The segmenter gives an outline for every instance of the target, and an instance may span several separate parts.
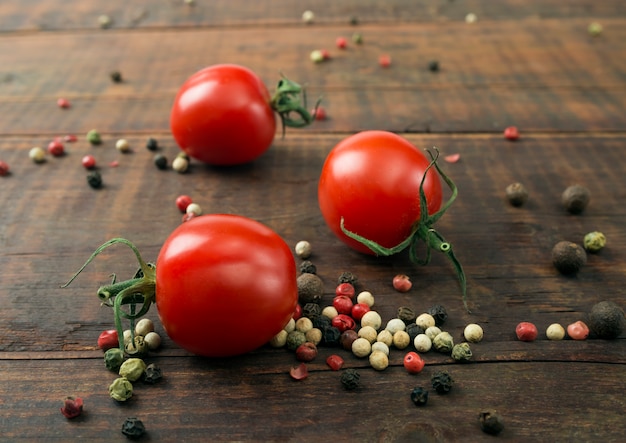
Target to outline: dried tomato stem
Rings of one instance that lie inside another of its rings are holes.
[[[83,265],[62,288],[69,286],[80,273],[106,248],[119,243],[127,245],[134,253],[139,263],[140,269],[135,277],[125,281],[117,282],[114,274],[111,284],[100,287],[97,293],[103,305],[113,307],[115,324],[118,335],[120,349],[124,350],[124,342],[122,322],[122,318],[128,319],[131,326],[131,339],[134,344],[134,324],[136,319],[141,317],[147,313],[156,296],[156,272],[154,267],[143,260],[137,248],[128,240],[121,238],[115,238],[108,241],[97,248]],[[122,309],[122,305],[130,305],[129,313]],[[135,307],[141,303],[141,307],[137,313]]]
[[[314,119],[314,115],[319,105],[320,100],[317,101],[313,115],[307,110],[306,94],[302,86],[297,83],[290,80],[283,76],[278,83],[276,91],[271,100],[271,106],[274,111],[278,113],[281,120],[284,136],[285,127],[294,127],[299,128],[304,127],[312,123]],[[292,117],[295,113],[296,117]]]
[[[462,291],[462,298],[465,309],[470,313],[467,302],[466,277],[461,264],[456,257],[450,244],[432,227],[443,215],[456,199],[458,192],[456,185],[440,168],[437,163],[440,151],[435,147],[436,155],[427,150],[432,160],[424,172],[419,188],[420,206],[420,218],[414,225],[412,231],[407,238],[394,247],[387,248],[356,233],[350,231],[345,228],[343,216],[340,223],[341,230],[349,237],[365,245],[377,255],[388,256],[398,253],[409,247],[409,255],[412,262],[421,265],[426,265],[430,262],[431,250],[436,250],[445,254],[451,262],[457,274]],[[433,166],[452,191],[452,195],[440,209],[432,215],[428,214],[427,202],[424,190],[424,184],[427,173]],[[416,247],[421,240],[426,246],[426,258],[420,259],[417,255]]]

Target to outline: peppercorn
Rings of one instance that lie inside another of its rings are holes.
[[[423,353],[427,352],[431,349],[432,345],[432,340],[425,334],[418,334],[415,338],[413,342],[415,347],[418,352],[422,352]]]
[[[429,314],[434,318],[435,322],[435,326],[441,327],[444,324],[448,317],[448,314],[446,310],[442,305],[437,304],[430,307],[427,311],[428,315]]]
[[[431,341],[435,339],[434,338],[442,332],[440,328],[436,326],[430,326],[432,327],[428,327],[424,332],[431,340]]]
[[[453,385],[454,381],[448,372],[444,371],[438,371],[431,376],[431,380],[432,386],[435,391],[440,394],[444,394],[449,392]]]
[[[98,189],[102,187],[103,182],[101,174],[97,171],[95,170],[90,172],[89,172],[86,177],[89,185],[90,186],[94,189]]]
[[[495,410],[489,410],[485,411],[481,411],[478,417],[480,424],[481,430],[486,433],[493,435],[497,435],[504,429],[504,425],[500,417]]]
[[[369,362],[371,367],[376,370],[381,371],[387,368],[389,364],[389,360],[387,355],[383,351],[378,350],[373,352],[369,356]]]
[[[433,316],[427,313],[424,313],[419,315],[416,319],[416,324],[426,330],[428,327],[435,326],[436,322]]]
[[[310,362],[316,358],[318,353],[316,345],[310,342],[305,342],[298,346],[295,352],[297,360],[304,362]]]
[[[433,345],[434,349],[438,351],[438,352],[447,353],[451,352],[454,346],[454,342],[452,337],[450,333],[444,331],[437,335],[433,340]]]
[[[130,146],[129,142],[125,139],[119,139],[118,141],[117,139],[115,146],[117,150],[123,153],[131,152],[130,151]]]
[[[354,33],[352,36],[352,41],[356,44],[361,44],[363,43],[363,39],[362,34],[358,33]]]
[[[99,132],[97,130],[93,129],[87,133],[86,138],[89,143],[93,145],[97,145],[102,143],[101,137]]]
[[[332,326],[330,318],[320,314],[321,307],[316,304],[310,304],[316,307],[318,311],[312,316],[311,315],[307,315],[308,318],[311,318],[314,327],[319,329],[323,331],[324,329]],[[303,316],[305,311],[303,307]]]
[[[514,183],[507,186],[505,190],[506,197],[510,204],[513,206],[519,207],[523,205],[527,202],[529,195],[528,191],[523,184],[519,183]]]
[[[38,163],[44,163],[46,160],[46,152],[40,147],[33,147],[29,152],[29,157],[33,162]]]
[[[119,371],[120,376],[127,379],[131,382],[138,380],[144,373],[146,369],[146,363],[142,359],[136,358],[129,358],[120,366]]]
[[[369,343],[374,343],[377,339],[378,335],[377,331],[374,327],[370,326],[363,326],[358,331],[358,337],[366,339]]]
[[[426,390],[422,387],[417,387],[412,390],[411,395],[410,394],[411,399],[416,406],[424,406],[427,404],[428,398],[428,390]]]
[[[586,340],[590,332],[588,326],[582,321],[577,321],[572,323],[567,326],[567,332],[568,336],[574,340]]]
[[[624,316],[624,311],[615,303],[611,301],[601,301],[593,306],[589,314],[588,321],[588,326],[591,332],[601,339],[615,339],[624,331],[626,324],[626,320]]]
[[[428,69],[432,72],[438,72],[439,70],[439,62],[436,60],[431,60],[428,65]]]
[[[124,360],[124,353],[121,349],[117,348],[111,348],[104,353],[104,357],[105,367],[109,370],[117,372]]]
[[[154,151],[158,150],[159,147],[158,142],[155,138],[151,137],[147,139],[146,144],[146,148],[150,151]]]
[[[77,417],[82,414],[83,410],[83,400],[79,397],[76,398],[72,397],[67,397],[64,401],[64,405],[60,408],[61,412],[66,418],[71,419]]]
[[[406,331],[400,330],[396,331],[393,335],[393,345],[396,349],[400,349],[401,350],[406,348],[411,342],[410,338],[408,334]]]
[[[322,280],[315,274],[304,273],[297,277],[298,297],[301,304],[315,303],[319,303],[322,297],[324,288]]]
[[[301,273],[305,273],[316,274],[317,270],[316,266],[310,261],[306,260],[302,262],[301,263],[299,267]]]
[[[181,173],[185,173],[188,169],[189,165],[189,160],[187,156],[185,155],[178,154],[172,163],[172,169],[177,172],[183,174]]]
[[[113,71],[111,72],[110,73],[110,79],[115,83],[121,83],[123,79],[122,76],[122,74],[118,71]]]
[[[322,309],[321,315],[330,319],[334,319],[339,313],[335,307],[331,305],[327,306]]]
[[[9,174],[10,170],[9,166],[6,162],[2,161],[0,161],[0,176],[6,176]]]
[[[319,327],[319,325],[316,325],[315,320],[321,316],[322,310],[321,306],[317,303],[309,302],[302,305],[302,316],[308,318],[312,320],[315,327]]]
[[[308,342],[310,342],[316,345],[316,346],[320,344],[322,340],[323,336],[322,331],[317,328],[313,328],[305,332],[305,336]]]
[[[469,361],[472,357],[472,352],[469,343],[464,342],[459,344],[454,345],[452,349],[451,355],[454,360],[461,362],[465,362]]]
[[[145,371],[143,375],[143,382],[147,384],[154,384],[161,380],[163,376],[160,367],[153,363],[152,363],[147,366]]]
[[[278,333],[270,340],[269,345],[276,348],[280,348],[286,345],[288,333],[287,331],[283,329]]]
[[[515,330],[517,338],[521,341],[527,342],[531,342],[537,339],[538,331],[534,324],[530,322],[523,321],[517,325]]]
[[[130,439],[138,439],[144,435],[146,431],[144,425],[141,420],[131,417],[125,420],[122,426],[121,432]]]
[[[354,274],[350,272],[346,271],[345,270],[338,278],[338,285],[344,283],[349,283],[354,287],[356,287],[358,282],[358,277]]]
[[[143,337],[145,345],[147,345],[148,350],[154,351],[160,347],[162,341],[160,335],[153,331],[147,334]]]
[[[465,340],[472,343],[476,343],[480,342],[483,338],[484,333],[482,328],[480,325],[472,323],[473,324],[468,324],[465,328],[463,333]]]
[[[356,369],[345,369],[342,373],[340,380],[344,388],[348,390],[354,390],[358,388],[360,384],[360,375]]]
[[[163,170],[167,169],[167,166],[168,162],[166,157],[162,154],[156,154],[153,159],[154,163],[158,169]]]
[[[595,231],[589,233],[585,235],[583,241],[583,245],[586,250],[590,252],[597,252],[604,248],[606,244],[606,238],[604,234],[600,232]]]
[[[377,341],[371,345],[372,354],[374,352],[384,352],[388,357],[390,352],[389,347],[387,344],[381,341]]]
[[[357,296],[357,303],[363,303],[369,306],[370,308],[374,306],[375,301],[374,297],[371,292],[367,291],[361,291]]]
[[[424,330],[415,323],[414,322],[406,325],[406,329],[405,330],[409,335],[411,341],[414,341],[416,337],[424,332]]]
[[[145,343],[144,337],[140,336],[141,335],[136,335],[133,340],[128,342],[125,346],[125,352],[129,355],[133,355],[138,356],[145,355],[149,349],[147,343]]]
[[[394,334],[398,331],[404,331],[406,326],[404,321],[399,318],[395,318],[390,320],[389,320],[385,328],[387,330],[393,335]]]
[[[305,333],[311,329],[313,328],[313,323],[311,319],[307,317],[301,317],[296,321],[295,325],[295,329],[301,332]]]
[[[114,380],[112,384],[109,387],[109,393],[112,398],[117,401],[125,401],[132,397],[133,391],[133,387],[130,381],[124,377],[121,377]]]
[[[417,315],[414,310],[409,307],[403,306],[399,308],[398,309],[398,313],[397,317],[402,320],[406,324],[415,323],[415,321],[417,317]]]
[[[302,344],[306,342],[306,337],[304,333],[300,331],[295,330],[288,333],[286,345],[288,349],[294,351]]]
[[[370,311],[365,313],[361,319],[361,327],[370,326],[376,330],[380,328],[382,323],[382,319],[379,313],[375,311]]]
[[[312,248],[311,244],[307,241],[302,240],[297,243],[296,244],[294,249],[295,253],[299,258],[306,259],[310,257],[312,252]]]
[[[341,332],[337,327],[330,326],[322,329],[322,334],[323,336],[322,341],[325,345],[330,346],[338,346],[340,342]]]
[[[381,342],[387,345],[387,346],[391,346],[393,343],[393,335],[390,331],[386,330],[384,330],[377,334],[376,340],[377,342]]]
[[[360,358],[368,356],[371,352],[371,342],[365,338],[359,336],[352,344],[352,349],[351,347],[352,352],[355,356]]]
[[[562,203],[567,211],[573,214],[581,214],[587,206],[590,200],[590,191],[586,187],[579,185],[571,185],[562,193]]]
[[[603,30],[603,26],[599,23],[597,22],[593,22],[588,25],[588,33],[593,37],[597,37],[601,34]]]
[[[358,335],[356,331],[352,329],[348,329],[341,333],[340,340],[340,344],[342,348],[348,351],[352,350],[352,345],[354,341],[358,338]]]
[[[552,323],[554,324],[549,325],[547,329],[546,330],[546,337],[550,340],[562,340],[565,336],[565,330],[562,325],[561,325],[557,323]]]
[[[568,241],[560,241],[552,248],[552,257],[553,263],[557,270],[563,274],[574,274],[578,272],[581,267],[585,265],[587,261],[587,257],[584,249],[575,243]]]

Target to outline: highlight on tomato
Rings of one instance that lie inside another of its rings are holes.
[[[170,116],[171,131],[179,147],[192,158],[211,165],[235,165],[251,162],[267,151],[273,141],[276,130],[276,113],[283,126],[283,132],[285,127],[303,127],[312,123],[314,119],[307,109],[306,96],[303,89],[299,84],[284,77],[279,80],[275,93],[271,96],[262,80],[251,70],[245,67],[233,64],[219,64],[207,67],[191,75],[180,88],[174,100]]]
[[[457,188],[438,166],[439,150],[427,151],[428,157],[405,139],[396,134],[385,131],[364,131],[348,137],[338,143],[327,156],[321,172],[318,187],[318,201],[321,212],[327,225],[340,240],[352,248],[362,253],[383,256],[393,255],[409,247],[410,260],[423,266],[430,261],[431,251],[436,250],[445,254],[453,264],[461,285],[464,306],[467,310],[465,274],[450,245],[433,227],[457,197]],[[452,191],[451,197],[444,203],[440,176]],[[418,257],[417,246],[423,242],[427,248],[425,258]]]
[[[197,355],[212,357],[225,357],[248,353],[269,342],[291,319],[297,304],[296,264],[290,249],[281,237],[268,227],[256,221],[242,216],[221,214],[198,216],[182,224],[173,231],[162,246],[155,265],[145,262],[136,247],[127,239],[115,238],[101,245],[65,286],[69,285],[84,268],[102,251],[115,244],[124,244],[131,248],[139,263],[140,269],[132,279],[103,286],[97,292],[103,304],[113,308],[116,328],[120,339],[120,348],[124,350],[122,319],[130,320],[132,332],[135,320],[146,314],[152,303],[156,304],[160,320],[168,336],[181,347]]]

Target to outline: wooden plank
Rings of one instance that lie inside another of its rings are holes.
[[[582,18],[588,20],[610,18],[626,14],[626,8],[621,0],[583,1],[572,1],[546,0],[542,1],[502,0],[495,2],[488,0],[456,1],[452,0],[387,0],[383,2],[372,0],[352,0],[337,2],[329,0],[298,2],[283,0],[267,0],[248,4],[244,7],[228,0],[195,1],[193,7],[179,0],[137,5],[120,0],[111,0],[104,4],[97,2],[74,2],[58,0],[23,0],[18,3],[4,2],[0,6],[0,31],[44,30],[49,31],[64,29],[95,29],[99,27],[98,16],[107,15],[112,19],[112,28],[136,28],[240,26],[303,26],[302,15],[305,10],[315,11],[315,24],[327,24],[348,23],[355,16],[361,23],[384,22],[396,22],[463,21],[468,13],[475,13],[480,21],[499,20],[524,20],[542,18]]]
[[[491,340],[510,343],[515,323],[524,320],[535,321],[541,329],[556,321],[566,324],[582,318],[594,303],[604,298],[623,303],[626,241],[623,229],[623,187],[616,187],[624,171],[623,135],[527,136],[512,144],[499,136],[406,135],[419,147],[439,146],[443,154],[460,153],[462,159],[456,164],[441,163],[460,188],[460,197],[439,224],[439,230],[454,245],[467,273],[472,316],[464,312],[457,282],[449,263],[438,254],[427,268],[414,268],[404,255],[380,260],[348,251],[327,229],[317,207],[317,178],[327,152],[343,138],[343,134],[289,135],[253,164],[234,168],[212,168],[193,162],[191,171],[184,175],[156,169],[142,137],[128,136],[134,153],[123,155],[114,150],[114,135],[105,134],[104,145],[93,148],[83,141],[69,146],[67,155],[36,166],[27,157],[34,138],[0,138],[0,158],[12,165],[12,175],[1,178],[0,199],[7,210],[0,212],[0,267],[3,271],[0,289],[0,352],[34,352],[72,350],[93,350],[99,331],[112,327],[112,317],[107,308],[100,308],[94,292],[115,272],[121,277],[133,275],[137,266],[131,253],[122,246],[101,255],[69,289],[59,288],[99,244],[119,235],[136,243],[148,260],[155,260],[162,242],[181,221],[174,202],[179,194],[189,194],[208,212],[236,213],[254,218],[276,230],[291,245],[304,238],[313,243],[318,271],[326,283],[326,303],[331,303],[335,280],[341,271],[349,270],[360,276],[363,287],[376,294],[379,312],[388,321],[403,304],[421,311],[438,302],[450,311],[449,329],[458,337],[468,322],[487,323]],[[588,266],[575,278],[561,277],[551,266],[550,251],[555,242],[565,239],[581,242],[584,234],[594,230],[604,231],[609,243],[605,251],[589,257]],[[560,195],[568,185],[578,182],[590,188],[592,203],[583,216],[569,216],[560,206]],[[80,160],[88,152],[95,154],[100,165],[105,187],[97,192],[88,187]],[[504,188],[515,180],[526,184],[532,197],[524,208],[512,208],[504,200]],[[416,283],[410,294],[396,294],[389,284],[396,273],[408,273]],[[161,138],[162,152],[172,159],[177,151],[171,138]],[[532,357],[543,360],[556,351],[551,347]],[[119,161],[119,167],[109,167],[111,161]],[[508,359],[518,350],[507,350]]]
[[[56,361],[0,361],[3,378],[0,422],[5,440],[52,440],[127,441],[119,431],[126,417],[134,416],[144,421],[150,441],[204,441],[209,437],[215,441],[318,441],[323,440],[381,442],[416,441],[493,441],[492,437],[481,432],[476,418],[483,409],[498,409],[506,426],[499,438],[512,441],[528,440],[540,442],[565,441],[620,441],[626,431],[622,393],[614,384],[624,376],[624,366],[586,363],[516,363],[427,366],[423,372],[413,376],[396,366],[381,373],[357,365],[361,377],[361,388],[350,393],[342,389],[338,373],[325,368],[315,369],[305,381],[295,383],[287,374],[289,363],[278,372],[267,372],[252,355],[223,361],[189,358],[155,358],[166,375],[162,383],[152,386],[135,383],[135,396],[126,404],[119,404],[108,397],[107,386],[115,377],[94,360]],[[438,395],[431,390],[427,406],[418,409],[411,403],[410,394],[415,386],[429,387],[430,376],[437,370],[447,370],[456,381],[448,395]],[[70,421],[65,419],[58,410],[67,395],[81,396],[85,403],[84,416]]]

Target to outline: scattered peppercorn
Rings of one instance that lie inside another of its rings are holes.
[[[124,360],[124,354],[122,350],[116,347],[107,350],[104,354],[104,358],[105,366],[109,370],[117,372]]]
[[[439,352],[446,353],[450,353],[453,349],[454,345],[454,341],[452,336],[449,332],[443,331],[434,337],[432,341],[434,349]]]
[[[358,33],[354,33],[352,36],[352,42],[359,45],[363,43],[363,38],[362,34]]]
[[[110,72],[110,79],[115,83],[120,83],[123,81],[122,74],[118,71],[117,70],[115,71]]]
[[[601,34],[603,30],[603,26],[599,23],[597,22],[593,22],[589,24],[588,29],[588,33],[593,37],[597,37]]]
[[[66,109],[71,107],[70,103],[67,99],[63,98],[58,98],[57,101],[57,105],[59,108]]]
[[[481,411],[478,417],[481,429],[484,432],[492,435],[496,435],[500,433],[504,429],[504,425],[500,417],[495,410],[489,410],[485,411]]]
[[[38,163],[44,163],[46,160],[46,152],[40,147],[33,147],[29,152],[29,157],[33,162]]]
[[[373,295],[371,292],[367,291],[361,291],[357,296],[357,303],[363,303],[367,305],[371,308],[375,304],[375,300]]]
[[[0,176],[6,176],[9,174],[10,170],[9,166],[6,162],[2,161],[0,161]]]
[[[428,69],[432,72],[438,72],[440,68],[439,63],[437,60],[431,60],[428,65]]]
[[[409,291],[412,287],[412,283],[407,275],[402,274],[398,274],[393,278],[392,283],[394,289],[399,292],[404,293]]]
[[[550,325],[549,325],[547,329],[546,330],[546,337],[550,340],[562,340],[565,336],[565,330],[562,325],[558,323],[554,323]]]
[[[440,327],[444,324],[448,317],[447,310],[441,305],[437,304],[430,307],[427,311],[428,315],[429,314],[434,318],[436,326]]]
[[[476,343],[480,342],[483,338],[483,334],[484,334],[483,330],[481,326],[477,324],[468,324],[464,330],[464,337],[467,341],[472,343]]]
[[[87,133],[86,138],[89,143],[93,145],[98,145],[102,143],[101,137],[100,133],[97,130],[93,129]]]
[[[82,166],[86,169],[90,170],[95,168],[96,166],[96,160],[94,156],[90,154],[88,154],[83,157],[81,161]]]
[[[200,205],[196,203],[190,203],[186,208],[185,213],[188,214],[193,214],[194,216],[198,216],[202,214],[203,213],[202,209]]]
[[[604,234],[598,231],[594,231],[589,233],[585,235],[583,241],[583,245],[586,250],[590,252],[598,252],[606,246],[606,238]]]
[[[82,414],[83,410],[83,400],[79,397],[76,398],[72,397],[67,397],[64,401],[64,405],[60,408],[61,412],[66,418],[70,419],[75,418]]]
[[[429,391],[424,389],[423,387],[417,387],[412,390],[410,397],[413,403],[417,406],[424,406],[427,404]]]
[[[330,326],[322,329],[322,341],[325,345],[330,346],[338,346],[340,342],[341,332],[339,329],[333,326]]]
[[[102,332],[99,336],[97,340],[97,344],[99,348],[106,352],[106,351],[119,345],[119,342],[117,330],[113,329],[111,330],[107,330]]]
[[[360,384],[360,375],[356,369],[347,369],[342,372],[341,379],[340,379],[343,386],[346,390],[354,390],[358,388]]]
[[[325,60],[323,52],[320,50],[313,50],[310,54],[310,59],[315,63],[320,63],[324,61]]]
[[[311,303],[319,303],[323,294],[323,282],[316,274],[304,273],[297,277],[298,296],[300,303],[304,304]]]
[[[590,192],[588,188],[580,185],[571,185],[562,193],[562,203],[567,211],[572,214],[579,214],[583,212],[589,203],[590,199]]]
[[[130,417],[125,420],[122,426],[121,432],[130,439],[138,439],[144,435],[146,431],[145,427],[142,421],[134,417]]]
[[[297,243],[296,244],[294,249],[295,253],[299,258],[306,259],[310,257],[312,252],[312,248],[311,244],[307,241],[302,240]]]
[[[449,392],[452,388],[454,381],[448,372],[444,371],[438,371],[431,376],[431,380],[432,386],[435,391],[440,394],[444,394]]]
[[[334,354],[333,354],[328,357],[327,356],[326,362],[329,367],[334,371],[337,371],[341,369],[344,363],[344,361],[342,357],[338,355]]]
[[[407,371],[411,374],[416,374],[422,371],[425,365],[424,360],[415,352],[410,352],[406,353],[403,359],[403,365]]]
[[[327,326],[330,326],[330,319],[321,317],[322,310],[321,306],[317,303],[305,303],[302,307],[302,316],[309,318],[313,321],[314,326],[322,329]],[[329,324],[324,324],[322,323],[327,320]]]
[[[300,265],[299,267],[300,273],[305,273],[316,274],[317,270],[316,265],[312,263],[312,262],[308,260],[304,260]]]
[[[117,150],[123,153],[127,153],[130,152],[130,146],[129,142],[125,139],[119,139],[118,141],[117,139],[115,146]]]
[[[577,321],[572,323],[567,326],[567,333],[570,338],[574,340],[584,340],[588,337],[590,332],[588,326],[582,321]]]
[[[97,171],[95,170],[88,173],[86,178],[87,178],[88,185],[95,189],[98,189],[102,187],[103,182],[101,174]]]
[[[523,184],[518,182],[510,184],[506,187],[505,191],[506,197],[509,202],[512,206],[519,207],[523,205],[527,202],[529,195],[528,191]]]
[[[298,346],[295,352],[297,360],[304,362],[309,362],[313,360],[317,357],[318,351],[316,345],[312,343],[307,341]]]
[[[574,274],[578,272],[581,267],[585,265],[587,261],[587,257],[584,249],[575,243],[568,241],[561,241],[555,245],[552,251],[552,255],[553,263],[557,270],[563,274]]]
[[[358,283],[358,277],[354,274],[350,272],[346,271],[339,276],[338,281],[337,280],[338,285],[344,283],[350,283],[355,289]]]
[[[341,347],[345,350],[350,351],[352,350],[352,345],[354,342],[358,337],[358,335],[356,331],[352,329],[347,329],[341,333],[340,339],[340,343]]]
[[[147,366],[145,371],[143,375],[143,382],[147,384],[154,384],[161,380],[163,376],[162,371],[156,364],[152,363]]]
[[[155,164],[158,169],[163,170],[167,169],[168,162],[166,157],[162,154],[156,154],[153,160]]]
[[[130,381],[123,377],[121,377],[114,380],[109,387],[109,391],[110,397],[117,401],[125,401],[131,398],[133,393],[133,387]]]
[[[303,12],[302,17],[303,22],[307,23],[305,24],[309,24],[313,23],[315,16],[314,12],[311,11],[311,10],[307,10]]]
[[[112,19],[107,15],[100,15],[98,18],[98,22],[99,26],[103,29],[108,29],[112,24]]]
[[[621,335],[626,326],[626,320],[624,316],[624,311],[615,303],[611,301],[601,301],[593,306],[588,317],[588,326],[591,332],[600,339],[614,339]]]
[[[389,364],[389,360],[388,356],[383,351],[378,350],[373,352],[369,356],[369,362],[371,367],[377,371],[381,371],[387,368]]]
[[[370,311],[365,313],[361,319],[361,327],[363,328],[369,326],[376,330],[380,329],[382,323],[382,319],[379,313],[375,311]]]
[[[146,143],[146,148],[150,151],[154,151],[158,150],[159,147],[158,142],[155,138],[151,137],[149,137]]]
[[[415,338],[413,342],[415,347],[418,352],[420,352],[424,353],[429,351],[432,347],[432,341],[426,334],[422,333],[423,334],[418,334]]]
[[[50,142],[47,147],[48,152],[53,156],[58,157],[63,156],[65,153],[64,146],[63,144],[60,140],[56,139]]]
[[[405,330],[409,336],[411,341],[414,341],[416,337],[424,332],[424,330],[415,323],[414,322],[406,325],[406,329]]]
[[[416,324],[421,327],[425,330],[432,326],[435,326],[436,322],[433,316],[427,313],[424,313],[419,315],[416,319]]]
[[[286,345],[288,349],[294,351],[301,345],[306,342],[306,337],[304,333],[300,331],[294,330],[288,333]]]
[[[148,348],[148,350],[154,351],[160,347],[162,342],[161,337],[157,332],[152,331],[148,333],[143,337],[143,339],[145,344]]]
[[[298,380],[298,381],[306,379],[308,376],[308,369],[305,363],[303,362],[299,365],[291,368],[290,371],[290,375],[294,380]]]
[[[188,170],[189,166],[189,160],[187,156],[185,155],[178,154],[172,163],[172,169],[177,172],[180,173],[184,173]]]
[[[407,325],[410,324],[414,324],[417,317],[417,315],[414,310],[409,307],[403,306],[398,308],[398,312],[397,317],[401,320]]]
[[[120,366],[119,371],[119,375],[124,378],[125,378],[131,382],[133,382],[140,379],[144,373],[146,369],[147,365],[142,359],[136,358],[129,358]]]
[[[504,136],[507,140],[514,141],[518,139],[520,135],[519,136],[519,131],[517,127],[513,126],[510,126],[504,129]]]
[[[537,339],[538,333],[537,327],[533,323],[529,322],[521,322],[516,326],[516,330],[515,330],[518,340],[527,342],[531,342]]]
[[[455,344],[452,350],[451,355],[454,360],[461,362],[466,362],[471,360],[473,354],[469,344],[470,343],[464,342],[459,344]]]

